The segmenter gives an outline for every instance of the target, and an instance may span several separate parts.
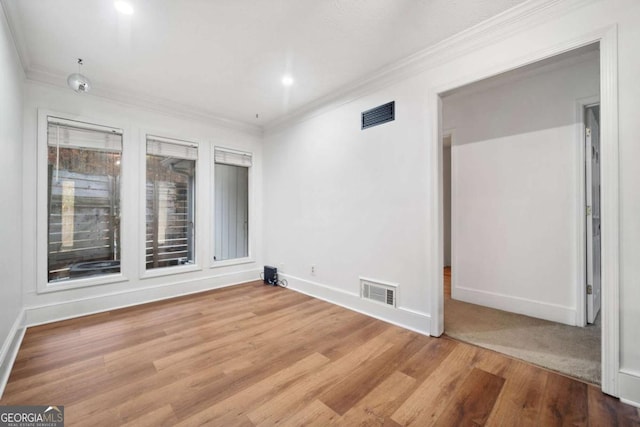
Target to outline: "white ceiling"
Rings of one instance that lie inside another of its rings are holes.
[[[91,79],[96,93],[116,98],[120,96],[188,108],[201,113],[259,126],[283,117],[340,88],[352,84],[386,66],[514,6],[524,0],[172,0],[130,0],[136,12],[130,16],[118,15],[111,0],[1,0],[6,10],[28,77],[64,85],[68,74],[76,71],[76,58],[81,57],[85,63],[82,72]],[[280,82],[284,73],[290,73],[295,79],[294,86],[285,89]]]

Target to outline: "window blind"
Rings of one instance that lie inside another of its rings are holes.
[[[117,129],[93,125],[50,117],[48,119],[47,137],[48,145],[63,148],[80,148],[98,151],[113,152],[122,152],[122,131]]]
[[[147,154],[166,157],[186,159],[189,160],[197,160],[198,156],[198,148],[197,144],[175,140],[149,135],[147,135]]]
[[[47,253],[48,279],[50,283],[93,276],[120,273],[120,162],[122,155],[122,130],[49,116],[47,120],[48,211]]]
[[[249,153],[216,147],[214,151],[215,163],[225,164],[237,166],[248,167],[252,167],[252,155]]]

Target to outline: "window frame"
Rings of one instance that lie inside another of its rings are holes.
[[[140,149],[139,154],[140,158],[139,189],[139,213],[138,222],[140,230],[138,238],[139,244],[138,253],[140,257],[138,265],[140,279],[146,279],[201,271],[202,250],[203,246],[202,236],[202,217],[201,210],[204,203],[201,201],[203,192],[204,182],[202,178],[204,166],[202,162],[205,144],[194,138],[186,138],[174,135],[169,132],[145,129],[140,131]],[[142,196],[146,194],[147,142],[149,137],[183,145],[195,145],[198,150],[198,156],[196,160],[194,186],[195,184],[194,199],[195,208],[193,213],[195,227],[194,240],[193,263],[189,264],[163,267],[149,270],[146,267],[146,197]]]
[[[210,218],[210,225],[211,229],[210,234],[210,268],[218,268],[251,263],[255,262],[254,246],[255,248],[255,208],[254,175],[255,161],[256,157],[253,152],[236,149],[218,145],[212,145],[210,154],[211,164],[211,168],[210,195],[211,199],[210,206],[211,211]],[[252,165],[247,167],[248,171],[248,182],[247,186],[248,196],[248,234],[247,238],[248,252],[248,257],[237,258],[218,261],[214,259],[216,247],[215,237],[216,233],[215,219],[215,206],[216,200],[215,187],[215,174],[216,170],[215,151],[218,150],[247,155],[251,157]]]
[[[124,243],[128,234],[123,226],[123,219],[127,210],[125,194],[126,180],[125,166],[128,161],[126,142],[127,130],[124,126],[104,120],[96,120],[92,118],[42,109],[38,109],[38,126],[36,146],[36,199],[36,290],[38,294],[61,291],[79,288],[124,282],[129,280],[125,274],[128,266],[127,257],[123,255],[129,250]],[[121,170],[120,179],[122,184],[120,188],[120,272],[98,276],[74,279],[70,279],[64,282],[50,283],[48,279],[48,226],[49,216],[47,199],[48,195],[48,121],[49,117],[75,122],[81,127],[107,130],[115,130],[122,134]]]

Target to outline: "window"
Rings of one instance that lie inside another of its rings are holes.
[[[47,162],[48,166],[47,221],[47,259],[48,283],[55,283],[92,276],[120,273],[120,182],[121,178],[120,165],[122,153],[122,134],[119,130],[56,118],[47,117]]]
[[[179,265],[193,264],[195,260],[194,250],[195,230],[195,184],[196,162],[198,155],[198,145],[147,135],[146,173],[146,258],[145,262],[147,270]]]
[[[252,158],[250,154],[226,149],[215,148],[214,178],[215,182],[214,235],[215,233],[214,261],[224,261],[249,257],[249,170],[252,164]]]

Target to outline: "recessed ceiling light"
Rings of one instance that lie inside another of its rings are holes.
[[[131,4],[125,1],[115,1],[114,5],[117,11],[123,14],[127,15],[131,15],[135,12]]]
[[[285,86],[291,86],[294,82],[293,78],[289,75],[285,75],[282,79],[282,84]]]

